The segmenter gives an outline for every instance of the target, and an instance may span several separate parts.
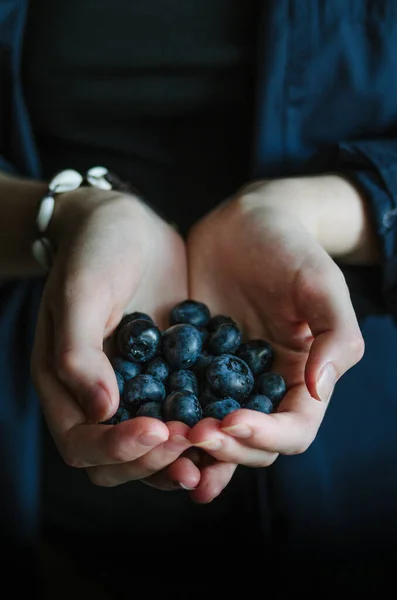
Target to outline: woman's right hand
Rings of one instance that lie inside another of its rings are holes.
[[[190,459],[180,456],[191,446],[187,439],[188,427],[181,423],[166,423],[142,416],[114,426],[98,424],[115,413],[120,400],[115,376],[108,357],[107,345],[112,333],[124,314],[137,310],[149,313],[160,327],[166,326],[168,312],[173,305],[187,297],[187,270],[184,244],[178,233],[135,196],[86,188],[60,195],[49,232],[57,247],[55,259],[44,288],[38,319],[31,365],[32,376],[50,432],[62,457],[68,465],[85,468],[94,484],[111,487],[131,480],[141,480],[162,489],[195,488],[200,480],[200,471]]]

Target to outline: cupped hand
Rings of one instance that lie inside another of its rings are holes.
[[[69,466],[85,468],[93,483],[102,486],[116,486],[135,479],[162,490],[196,489],[200,501],[211,501],[220,491],[220,480],[226,485],[231,475],[231,466],[225,465],[221,476],[215,460],[211,466],[199,464],[194,454],[189,454],[188,427],[179,422],[164,423],[152,418],[140,417],[112,426],[99,423],[114,414],[119,404],[119,394],[114,372],[109,360],[112,353],[111,335],[123,315],[136,310],[143,310],[151,315],[160,328],[166,327],[170,308],[187,297],[187,274],[185,246],[179,235],[136,197],[83,188],[59,197],[50,232],[57,246],[55,261],[45,285],[38,319],[31,365],[32,375],[50,432],[62,457]]]
[[[179,458],[190,445],[187,439],[187,427],[177,423],[166,424],[157,420],[142,417],[113,426],[98,423],[113,415],[118,407],[119,394],[114,372],[109,360],[111,334],[124,314],[145,307],[161,325],[170,308],[187,295],[186,261],[184,245],[177,233],[134,196],[82,188],[59,197],[58,210],[51,225],[51,232],[57,247],[55,260],[46,282],[39,312],[31,365],[32,375],[47,423],[61,456],[69,465],[86,468],[91,480],[100,485],[117,485],[126,481],[145,478],[162,471],[162,478],[158,483],[163,489],[172,489],[180,484],[190,488],[196,486],[200,478],[200,472],[191,460]],[[170,474],[166,470],[168,465],[173,465]]]
[[[284,376],[288,390],[277,411],[269,415],[246,409],[241,409],[228,415],[221,421],[205,418],[190,431],[189,440],[205,450],[218,460],[255,467],[269,466],[280,455],[302,453],[312,444],[323,420],[334,386],[343,375],[361,359],[364,351],[364,343],[342,272],[297,215],[285,210],[273,187],[268,190],[273,195],[244,193],[226,202],[203,219],[192,229],[188,241],[189,285],[191,297],[207,303],[212,313],[231,315],[240,326],[246,339],[263,338],[272,344],[276,358],[271,370]]]

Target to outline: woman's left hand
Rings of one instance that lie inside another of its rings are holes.
[[[217,460],[254,467],[265,467],[273,463],[279,454],[295,454],[304,452],[314,440],[322,422],[335,385],[342,376],[363,357],[364,343],[343,274],[297,213],[285,210],[280,194],[283,188],[264,184],[262,189],[244,193],[220,206],[195,226],[188,239],[190,297],[207,303],[213,314],[225,314],[233,317],[240,326],[246,338],[264,338],[272,344],[276,358],[272,370],[284,376],[288,390],[277,411],[270,415],[243,409],[231,413],[221,421],[206,418],[190,430],[189,438],[193,445],[201,447]]]

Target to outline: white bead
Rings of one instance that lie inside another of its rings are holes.
[[[88,176],[95,178],[101,178],[105,177],[108,173],[108,169],[102,166],[94,166],[96,167],[92,167],[88,170],[87,175]]]
[[[54,193],[61,193],[74,190],[80,187],[82,183],[83,179],[82,175],[78,172],[72,169],[67,169],[57,174],[51,181],[49,185],[49,189]]]
[[[53,214],[54,210],[55,201],[53,196],[45,196],[41,201],[38,212],[36,220],[36,224],[38,229],[41,233],[45,232],[49,224]]]
[[[89,184],[94,187],[104,190],[108,191],[112,189],[112,184],[105,178],[108,173],[108,169],[102,166],[97,166],[91,168],[87,171],[86,178]]]
[[[32,252],[33,256],[40,266],[46,271],[50,270],[52,263],[53,251],[51,243],[47,238],[42,237],[35,240],[32,246]]]
[[[99,188],[99,189],[108,191],[112,189],[112,186],[110,182],[103,178],[94,178],[87,175],[87,180],[92,187]]]

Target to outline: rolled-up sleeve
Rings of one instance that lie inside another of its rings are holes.
[[[339,144],[335,168],[350,178],[362,192],[368,203],[374,224],[374,228],[379,240],[382,254],[380,286],[386,308],[393,318],[397,321],[397,139],[390,139],[348,142]]]

